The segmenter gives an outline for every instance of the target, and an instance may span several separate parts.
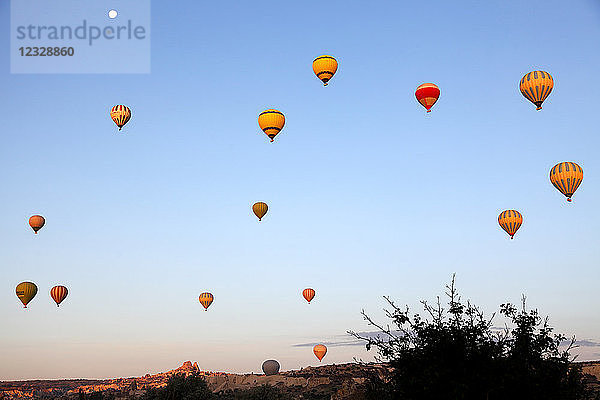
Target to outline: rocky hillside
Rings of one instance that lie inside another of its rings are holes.
[[[101,398],[98,393],[107,393],[118,399],[135,399],[143,395],[147,389],[164,387],[171,376],[175,374],[199,374],[204,376],[210,389],[214,392],[227,392],[247,389],[265,384],[276,386],[289,393],[300,393],[329,394],[332,400],[352,399],[352,393],[372,375],[383,377],[389,369],[383,364],[356,364],[326,365],[318,367],[309,367],[299,370],[288,371],[272,376],[249,374],[242,375],[200,370],[197,364],[187,361],[180,367],[170,371],[153,375],[148,374],[142,377],[101,380],[47,380],[0,382],[0,400],[33,399],[85,399]],[[589,385],[600,388],[600,361],[581,363]]]

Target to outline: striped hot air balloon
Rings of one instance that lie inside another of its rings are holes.
[[[313,62],[313,70],[317,77],[323,82],[324,86],[327,86],[329,81],[337,71],[338,65],[337,61],[334,57],[327,55],[323,55],[316,58]]]
[[[501,212],[498,218],[498,221],[501,227],[507,232],[512,240],[518,229],[521,227],[523,220],[522,214],[515,210],[506,210]]]
[[[66,298],[68,294],[68,289],[64,286],[58,285],[53,287],[50,291],[50,295],[52,299],[56,302],[57,306],[58,307],[62,301]]]
[[[533,103],[538,111],[542,109],[542,104],[554,88],[554,82],[552,77],[548,72],[542,71],[533,71],[524,75],[520,82],[520,90],[523,96]]]
[[[110,115],[112,119],[118,127],[120,131],[125,124],[130,120],[131,116],[131,112],[130,108],[124,105],[116,105],[110,110]]]
[[[315,296],[315,290],[311,288],[307,288],[303,290],[302,294],[303,296],[307,301],[310,305],[310,303]]]
[[[199,301],[205,309],[206,312],[208,308],[212,303],[214,299],[213,295],[212,294],[208,292],[205,292],[199,295]]]
[[[45,219],[43,216],[39,215],[34,215],[29,218],[29,224],[32,229],[33,229],[35,234],[37,234],[40,229],[45,225]]]
[[[424,83],[417,87],[415,94],[416,98],[421,105],[426,108],[427,112],[431,112],[432,106],[436,103],[439,98],[440,94],[440,90],[438,86],[432,83]]]
[[[327,348],[325,345],[321,344],[318,344],[314,346],[313,351],[315,355],[321,362],[327,352]]]
[[[550,180],[554,187],[567,197],[567,201],[571,203],[571,198],[581,183],[583,178],[583,170],[579,165],[573,162],[562,162],[555,165],[550,171]]]
[[[38,291],[37,287],[34,283],[30,282],[22,282],[17,285],[16,290],[16,294],[19,299],[23,304],[26,309],[28,304],[34,297],[35,297]]]
[[[264,111],[259,115],[258,122],[260,127],[264,132],[271,140],[272,143],[275,137],[283,128],[285,124],[285,118],[284,114],[277,110],[273,109],[269,109]]]
[[[262,219],[266,214],[268,210],[268,206],[266,203],[262,202],[257,202],[253,204],[252,209],[255,215],[258,217],[259,221],[263,220]]]

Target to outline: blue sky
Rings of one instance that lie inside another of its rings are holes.
[[[0,231],[2,278],[0,282],[0,379],[132,376],[169,369],[188,359],[197,360],[202,369],[258,373],[263,359],[278,358],[284,370],[319,364],[309,348],[298,344],[337,340],[347,329],[368,330],[360,315],[361,308],[382,319],[383,295],[413,306],[440,293],[454,272],[461,292],[491,314],[502,303],[528,295],[530,305],[549,315],[557,330],[581,339],[600,340],[599,299],[599,162],[596,105],[600,6],[593,1],[503,2],[340,2],[201,2],[181,0],[176,8],[166,2],[152,2],[151,74],[10,74],[10,12],[7,2],[0,5],[2,27],[0,62],[2,130]],[[555,88],[540,112],[518,93],[518,80],[532,69],[543,69],[554,75]],[[560,161],[576,161],[584,168],[584,180],[570,205],[549,183],[548,170]],[[272,106],[287,115],[284,131],[271,144],[257,126],[257,114]],[[339,59],[339,70],[328,87],[323,87],[311,71],[313,58],[328,53]],[[416,86],[431,81],[441,87],[441,98],[428,116],[413,96]],[[511,207],[522,212],[525,222],[512,242],[497,224],[497,214]],[[332,347],[323,362],[345,362],[371,356],[358,346]],[[41,291],[25,311],[13,293],[16,283],[33,280]],[[133,119],[120,134],[107,114],[115,103],[132,107]],[[66,284],[71,294],[58,310],[47,295],[54,284]],[[34,237],[26,219],[36,212],[45,216],[48,224]],[[256,200],[269,203],[269,213],[259,225],[250,208]],[[196,298],[203,291],[213,292],[216,301],[205,313]],[[300,293],[308,285],[318,291],[314,303],[307,306]],[[107,1],[106,9],[118,8],[117,1]]]

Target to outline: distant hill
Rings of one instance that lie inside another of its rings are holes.
[[[153,375],[148,374],[142,377],[137,377],[101,380],[40,380],[0,382],[0,400],[33,399],[55,399],[74,400],[82,398],[93,399],[95,394],[102,393],[110,394],[119,400],[135,399],[144,394],[147,389],[164,387],[171,376],[175,374],[182,374],[186,375],[197,374],[204,376],[209,387],[214,392],[228,392],[248,389],[265,384],[276,386],[288,393],[295,394],[310,392],[314,394],[329,395],[332,400],[352,399],[353,395],[370,376],[384,377],[389,371],[389,366],[379,363],[361,364],[353,363],[304,368],[300,370],[285,371],[273,376],[267,376],[260,374],[234,374],[200,370],[197,363],[187,361],[179,368]],[[600,390],[600,361],[581,362],[587,384]]]

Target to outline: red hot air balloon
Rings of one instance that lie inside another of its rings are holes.
[[[315,290],[311,288],[307,288],[303,290],[302,294],[303,296],[307,301],[310,305],[310,303],[315,296]]]
[[[418,87],[415,93],[416,98],[420,104],[426,107],[427,113],[431,112],[431,108],[437,101],[440,95],[440,90],[438,86],[432,83],[424,83]]]
[[[56,302],[57,306],[58,307],[63,300],[67,297],[68,293],[68,289],[64,286],[59,285],[53,287],[50,292],[50,295],[55,302]]]

